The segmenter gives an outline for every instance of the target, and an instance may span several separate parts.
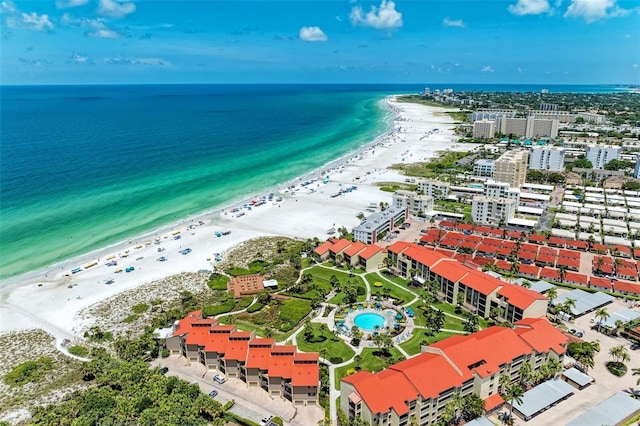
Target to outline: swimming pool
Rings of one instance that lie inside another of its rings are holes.
[[[385,318],[381,315],[374,313],[365,313],[355,316],[354,321],[355,325],[364,330],[373,331],[375,330],[376,326],[383,328],[385,324]]]

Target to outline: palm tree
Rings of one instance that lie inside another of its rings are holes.
[[[441,329],[445,322],[445,314],[442,310],[436,309],[431,318],[434,328],[437,333]]]
[[[519,370],[520,380],[520,385],[525,387],[527,383],[531,378],[533,371],[533,370],[530,363],[528,362],[524,362],[520,368]]]
[[[601,323],[607,320],[610,316],[608,312],[606,307],[604,307],[596,310],[595,315],[596,318],[600,318],[600,321],[598,321],[598,327],[597,329],[599,333],[601,328]]]
[[[463,324],[463,328],[465,332],[469,333],[473,333],[477,331],[479,326],[479,322],[478,317],[474,314],[466,312],[465,311],[464,317],[466,318],[466,322]]]
[[[499,377],[499,385],[500,393],[504,393],[506,392],[506,388],[511,385],[512,382],[510,376],[504,373],[502,373]]]
[[[615,363],[622,363],[630,361],[630,356],[626,348],[621,344],[611,348],[609,351],[609,356],[613,358]]]
[[[554,299],[557,298],[558,294],[557,292],[557,288],[553,287],[547,291],[546,294],[549,299],[551,304],[552,304]]]
[[[572,309],[575,308],[576,304],[576,300],[571,298],[567,298],[563,304],[563,311],[567,313],[568,314],[572,315]]]
[[[633,368],[632,371],[633,372],[632,375],[640,375],[640,368]],[[640,379],[639,377],[636,384],[639,385],[640,385]]]
[[[513,406],[514,402],[520,404],[523,402],[522,398],[524,395],[524,390],[521,386],[517,385],[512,385],[507,387],[504,397],[505,401],[510,402],[510,409],[508,418],[511,419],[512,417]]]

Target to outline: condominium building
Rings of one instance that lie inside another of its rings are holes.
[[[399,209],[408,208],[410,214],[417,215],[422,215],[433,210],[434,206],[434,197],[427,195],[420,195],[413,191],[400,190],[393,193],[393,206]]]
[[[417,179],[417,190],[425,195],[433,197],[435,199],[443,199],[449,194],[450,190],[450,185],[451,184],[435,180],[425,179]]]
[[[424,281],[435,281],[438,285],[438,293],[440,297],[450,303],[457,303],[459,294],[462,294],[463,304],[467,309],[484,318],[488,318],[494,308],[500,309],[502,318],[510,322],[514,322],[524,318],[545,317],[548,305],[548,298],[532,290],[524,288],[518,285],[506,283],[485,273],[469,267],[449,257],[430,248],[406,242],[397,242],[387,248],[390,261],[393,269],[402,277],[418,279]]]
[[[495,160],[485,159],[478,159],[474,164],[474,175],[479,176],[486,176],[490,177],[494,175],[493,174],[495,167]]]
[[[478,120],[473,123],[473,138],[490,139],[495,136],[495,121],[491,120]]]
[[[612,160],[618,160],[623,149],[619,146],[603,145],[587,145],[585,152],[585,156],[592,164],[594,169],[603,169],[606,164]]]
[[[497,120],[496,130],[503,134],[508,135],[519,137],[524,137],[527,133],[527,118],[506,118]]]
[[[319,361],[318,353],[299,353],[294,345],[275,345],[275,339],[255,337],[254,332],[238,331],[235,325],[221,325],[215,318],[205,318],[201,310],[191,312],[184,318],[173,325],[172,332],[166,339],[166,348],[174,354],[180,354],[191,362],[199,362],[209,370],[217,369],[228,378],[237,378],[245,382],[248,387],[260,387],[273,397],[278,397],[289,400],[295,405],[317,405],[319,392]]]
[[[511,188],[508,183],[499,182],[489,179],[484,183],[483,188],[483,193],[485,197],[492,198],[503,198],[510,199],[515,201],[517,206],[519,202],[521,191],[517,188]]]
[[[471,122],[474,123],[479,120],[490,120],[494,121],[498,119],[511,118],[515,117],[517,111],[513,110],[487,109],[479,109],[471,114]]]
[[[436,425],[446,410],[446,405],[455,395],[466,396],[473,393],[484,399],[486,410],[498,407],[505,402],[500,395],[500,377],[505,374],[513,382],[519,382],[523,364],[528,364],[532,372],[538,372],[549,360],[563,361],[568,338],[544,318],[522,320],[514,323],[514,328],[494,326],[467,336],[454,336],[425,347],[420,355],[393,365],[378,373],[359,372],[341,379],[340,409],[351,419],[359,418],[369,425],[407,425],[412,417],[420,425]]]
[[[549,119],[545,119],[530,117],[527,118],[527,123],[525,136],[528,138],[537,137],[547,137],[556,138],[558,135],[558,125],[559,121],[555,118]]]
[[[336,260],[338,255],[342,255],[344,262],[355,267],[359,266],[363,268],[368,272],[378,269],[382,267],[386,254],[386,250],[379,246],[375,245],[368,245],[358,241],[353,242],[345,239],[337,239],[331,238],[315,248],[313,253],[317,260],[324,261],[329,259]]]
[[[528,152],[523,150],[512,150],[506,152],[497,159],[495,163],[495,168],[493,177],[495,181],[507,183],[512,187],[519,188],[526,180],[526,174],[528,162]]]
[[[362,223],[353,229],[353,237],[354,241],[359,241],[368,244],[375,244],[378,240],[379,235],[394,229],[396,224],[397,223],[408,218],[408,208],[400,208],[392,207],[384,211],[375,213],[371,215]]]
[[[637,154],[636,157],[636,163],[634,168],[633,177],[637,179],[640,175],[640,154]]]
[[[484,196],[477,196],[473,198],[472,203],[471,217],[475,224],[503,226],[515,217],[518,204],[516,200],[505,198],[491,198]]]
[[[549,146],[536,146],[531,149],[529,153],[529,169],[556,171],[564,171],[565,149],[561,147]]]

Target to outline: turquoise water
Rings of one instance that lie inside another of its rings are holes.
[[[224,207],[233,202],[275,187],[314,170],[372,141],[389,128],[388,112],[382,109],[379,102],[386,94],[381,88],[329,86],[110,86],[2,87],[1,91],[0,222],[1,226],[0,279],[45,267],[128,239],[195,214]]]
[[[381,315],[373,313],[365,313],[357,315],[354,319],[355,325],[364,330],[373,331],[377,328],[375,327],[383,328],[385,324],[385,318]]]

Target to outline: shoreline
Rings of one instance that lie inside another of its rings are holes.
[[[244,194],[232,199],[221,205],[197,212],[149,231],[141,233],[108,245],[57,262],[50,265],[9,277],[0,279],[0,303],[4,302],[7,290],[23,284],[27,281],[41,282],[50,273],[54,275],[59,269],[66,270],[106,256],[132,245],[136,245],[147,240],[190,224],[195,221],[214,222],[218,214],[225,211],[246,203],[265,194],[280,192],[291,186],[303,181],[321,176],[325,171],[340,168],[372,147],[382,143],[382,140],[393,135],[393,124],[398,117],[398,113],[390,106],[388,101],[396,95],[384,96],[377,102],[385,112],[383,118],[387,123],[386,129],[372,141],[366,142],[354,149],[304,174],[292,178],[273,187],[266,187],[254,195]]]
[[[75,315],[81,310],[124,291],[183,272],[214,269],[213,253],[223,253],[244,241],[257,237],[278,235],[295,238],[313,238],[326,239],[328,228],[344,226],[350,228],[358,224],[357,214],[372,202],[391,201],[391,194],[379,190],[375,181],[405,180],[395,171],[386,168],[392,164],[402,162],[423,151],[424,158],[411,158],[409,162],[427,160],[443,149],[454,149],[456,138],[451,117],[435,114],[448,109],[396,102],[392,95],[380,100],[390,113],[384,116],[390,127],[375,139],[305,175],[297,177],[273,189],[262,191],[253,197],[243,196],[225,206],[187,217],[159,229],[51,266],[47,268],[11,278],[0,290],[1,332],[35,327],[44,328],[58,338],[74,336]],[[272,192],[283,200],[279,202],[270,201],[259,207],[243,210],[241,205]],[[72,267],[79,266],[100,259],[98,264],[68,277],[63,274]],[[329,197],[344,185],[358,185],[358,190],[335,198]],[[117,267],[104,266],[105,256],[116,253]],[[423,141],[426,128],[440,128],[441,132]],[[230,214],[230,209],[240,206],[244,214],[240,218]],[[218,237],[213,233],[217,230],[231,230],[231,235]],[[134,265],[135,271],[115,273],[116,268],[122,269]],[[185,256],[177,252],[188,246],[194,251]],[[181,239],[175,240],[169,235],[180,229]],[[168,262],[156,262],[156,256],[168,256]],[[130,256],[121,258],[117,254],[129,249]],[[314,184],[303,186],[299,183],[315,178]],[[103,282],[114,277],[115,283],[108,285]],[[164,248],[161,255],[157,250],[158,246]],[[463,148],[467,150],[473,147],[466,144]],[[328,173],[329,179],[319,180]],[[153,244],[158,237],[161,244]]]

